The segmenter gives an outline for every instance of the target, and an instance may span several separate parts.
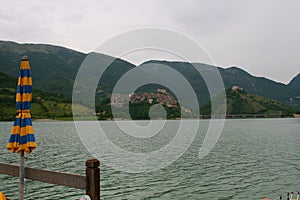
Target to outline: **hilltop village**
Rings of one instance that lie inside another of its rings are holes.
[[[111,99],[111,105],[117,107],[121,107],[129,100],[130,104],[134,104],[142,102],[147,102],[150,104],[157,104],[164,105],[168,107],[177,107],[178,105],[178,101],[171,94],[166,91],[166,89],[157,89],[157,92],[136,94],[132,93],[130,94],[122,94],[118,93],[112,94]]]
[[[111,99],[111,106],[118,107],[120,108],[126,106],[125,104],[129,102],[131,106],[133,113],[144,115],[148,115],[148,110],[151,106],[155,104],[159,104],[163,106],[167,109],[168,113],[168,118],[179,118],[180,116],[180,110],[184,113],[191,115],[192,114],[192,110],[186,107],[179,104],[178,100],[174,98],[174,96],[165,89],[157,89],[156,92],[147,93],[133,94],[135,93],[128,94],[124,94],[116,93],[112,94]],[[139,110],[145,111],[145,113],[141,114]]]

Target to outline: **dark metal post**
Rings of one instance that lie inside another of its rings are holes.
[[[22,151],[20,157],[20,161],[19,176],[19,200],[23,200],[24,198],[24,167],[25,169],[24,164],[24,151]]]
[[[100,167],[100,161],[96,159],[86,160],[86,169],[87,183],[86,194],[90,196],[92,200],[100,200],[100,170],[99,165]]]

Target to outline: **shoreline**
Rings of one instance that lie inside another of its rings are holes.
[[[198,117],[192,118],[183,118],[163,119],[160,118],[156,119],[136,119],[134,120],[130,119],[120,118],[112,119],[114,118],[100,119],[102,120],[97,119],[97,121],[138,121],[163,120],[182,120],[180,119],[187,120],[194,120],[219,119],[288,119],[286,118],[295,119],[300,118],[300,114],[286,115],[261,115],[241,114],[236,114],[232,115],[228,115],[224,118],[221,116],[216,116],[212,118],[211,117],[210,115],[202,115]],[[58,118],[54,119],[48,118],[32,119],[33,122],[52,122],[71,121],[75,121],[74,118],[67,117],[69,118]],[[95,119],[96,118],[86,117],[88,118],[83,118],[79,119],[79,117],[76,121],[94,121]],[[2,120],[4,121],[0,121],[1,122],[9,122],[13,120]]]
[[[34,119],[31,121],[36,122],[53,122],[62,121],[64,120],[50,119],[46,118],[48,119]],[[70,119],[70,121],[71,121],[71,120]]]

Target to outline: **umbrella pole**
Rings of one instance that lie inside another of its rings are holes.
[[[24,198],[24,151],[22,151],[20,155],[20,161],[19,176],[20,180],[19,178],[19,200],[23,200]]]

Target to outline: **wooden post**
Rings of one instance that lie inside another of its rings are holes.
[[[90,196],[92,200],[100,200],[100,171],[99,164],[100,166],[100,161],[96,159],[86,160],[86,169],[87,183],[86,194]]]

